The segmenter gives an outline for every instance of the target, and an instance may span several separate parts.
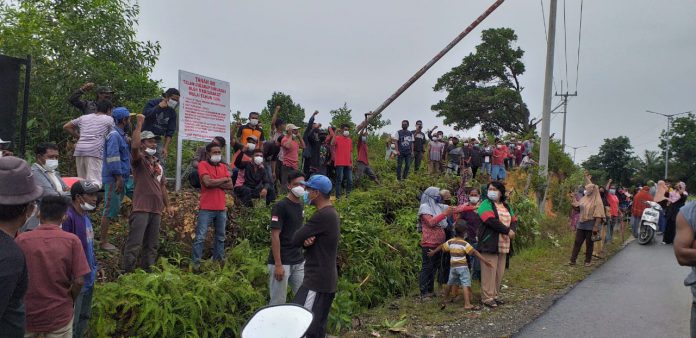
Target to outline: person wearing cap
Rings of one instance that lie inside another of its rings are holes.
[[[14,156],[13,152],[9,150],[9,147],[11,143],[11,141],[5,141],[0,138],[0,158],[6,156]]]
[[[92,296],[98,268],[94,250],[94,233],[92,224],[88,214],[96,209],[97,205],[97,194],[100,188],[93,183],[89,181],[80,180],[72,185],[70,192],[71,196],[71,202],[67,212],[67,217],[63,222],[61,226],[63,231],[76,235],[79,239],[90,269],[90,272],[84,276],[84,284],[74,304],[73,337],[83,337],[87,327],[91,314]]]
[[[340,236],[340,218],[330,199],[332,184],[328,177],[321,175],[314,175],[304,184],[305,190],[303,198],[305,204],[316,206],[316,210],[306,223],[295,232],[291,244],[296,247],[303,247],[305,259],[303,282],[295,297],[293,303],[303,306],[313,313],[313,319],[306,333],[306,337],[324,337],[329,313],[337,290],[337,253]]]
[[[414,168],[414,172],[419,172],[425,150],[426,142],[426,134],[422,130],[423,126],[423,122],[419,119],[416,123],[416,130],[412,131],[413,139],[413,150]]]
[[[71,94],[68,98],[69,103],[81,111],[83,115],[93,114],[98,111],[96,103],[101,100],[113,101],[113,90],[107,86],[99,86],[96,90],[96,101],[86,100],[82,100],[82,96],[88,91],[92,90],[95,86],[93,82],[88,82]]]
[[[0,321],[0,334],[5,337],[23,337],[25,333],[25,314],[24,299],[28,286],[28,273],[24,253],[15,242],[14,238],[18,231],[36,212],[37,207],[35,201],[42,196],[43,189],[35,184],[29,166],[24,160],[14,157],[2,157],[0,161],[0,269]]]
[[[157,156],[160,160],[162,166],[165,166],[165,162],[168,156],[168,150],[174,134],[177,130],[177,116],[176,109],[179,104],[180,96],[179,90],[175,88],[170,88],[162,94],[162,98],[156,98],[148,101],[143,109],[143,114],[145,117],[145,122],[142,131],[150,131],[156,136],[164,139],[164,141],[158,143],[157,152]]]
[[[72,337],[74,314],[74,302],[79,295],[84,284],[84,277],[91,271],[80,240],[76,235],[62,230],[61,225],[66,215],[70,203],[63,198],[56,196],[48,196],[43,199],[39,209],[40,226],[33,231],[21,233],[15,240],[25,255],[30,282],[25,299],[26,313],[26,333],[24,337]]]
[[[80,178],[96,182],[100,187],[102,184],[102,171],[105,140],[107,136],[115,126],[113,118],[111,117],[113,106],[111,102],[106,100],[101,100],[96,103],[97,107],[97,112],[92,114],[84,115],[66,123],[63,127],[64,130],[77,139],[73,156],[75,157],[77,168],[77,173]]]
[[[281,171],[281,180],[280,192],[286,192],[286,187],[288,182],[287,175],[290,172],[299,170],[299,149],[304,149],[305,144],[299,133],[299,128],[293,124],[286,124],[286,134],[281,143],[281,147],[283,150],[284,154],[282,162],[283,163]]]
[[[236,137],[241,142],[243,146],[245,146],[249,137],[254,136],[257,140],[260,147],[260,144],[265,142],[264,133],[259,121],[259,112],[250,112],[248,116],[248,123],[240,127],[237,131]]]
[[[113,244],[109,243],[109,230],[111,221],[119,217],[122,201],[125,195],[125,182],[128,181],[131,174],[131,161],[130,148],[125,130],[130,124],[130,113],[126,107],[117,107],[112,112],[112,116],[116,126],[107,136],[105,150],[102,172],[102,180],[105,192],[104,201],[104,208],[101,221],[100,238],[100,247],[105,250],[112,251],[118,250]]]
[[[59,150],[57,145],[53,143],[42,143],[36,146],[34,154],[36,162],[31,166],[32,176],[36,185],[42,187],[43,191],[42,198],[48,196],[69,196],[69,189],[58,171],[58,166]],[[38,218],[34,216],[20,229],[21,232],[30,231],[37,227],[40,224]]]
[[[302,226],[304,219],[304,204],[303,200],[305,191],[303,186],[304,176],[298,170],[288,173],[288,195],[274,205],[271,212],[271,247],[268,258],[270,305],[284,304],[286,301],[288,285],[292,288],[293,295],[297,293],[304,279],[304,257],[302,253],[302,248],[291,244],[295,232]]]
[[[166,180],[163,167],[155,156],[157,145],[156,135],[149,131],[142,131],[145,116],[138,113],[136,127],[133,132],[131,146],[131,167],[135,184],[132,205],[132,210],[129,220],[129,230],[123,256],[123,268],[127,273],[134,271],[137,265],[147,271],[156,261],[159,242],[159,232],[163,211],[172,216],[173,210],[169,208],[167,197]],[[141,256],[140,264],[136,261],[138,256]]]
[[[341,189],[345,179],[345,193],[346,197],[350,194],[353,185],[352,168],[353,145],[350,133],[350,125],[345,123],[336,132],[332,132],[332,144],[335,148],[334,164],[336,173],[336,188],[335,190],[336,198],[341,198]]]

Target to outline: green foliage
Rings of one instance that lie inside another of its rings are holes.
[[[64,145],[70,137],[60,128],[64,123],[82,113],[67,103],[68,96],[86,82],[93,82],[99,85],[110,85],[115,91],[115,104],[129,108],[133,112],[140,112],[148,99],[159,96],[161,92],[158,82],[148,78],[159,55],[160,45],[154,42],[143,42],[136,40],[136,31],[139,8],[136,2],[124,0],[112,1],[92,0],[76,1],[31,0],[18,2],[11,5],[3,2],[0,7],[0,53],[18,57],[32,56],[32,64],[29,123],[27,144],[29,149],[39,142],[52,141]],[[90,93],[85,98],[94,99]],[[67,165],[73,161],[61,161]]]
[[[267,133],[271,131],[273,127],[270,125],[272,116],[276,106],[281,106],[278,117],[282,119],[286,123],[291,123],[303,128],[305,125],[305,110],[299,103],[295,103],[290,95],[279,92],[274,92],[271,98],[267,102],[267,106],[262,110],[260,118]]]
[[[664,176],[664,160],[663,155],[656,151],[645,150],[644,154],[642,158],[637,158],[631,166],[637,169],[632,181],[633,183],[642,184],[650,180],[656,180]],[[672,167],[672,172],[674,172],[675,167]],[[680,176],[678,172],[676,176]]]
[[[540,224],[542,217],[535,203],[525,195],[519,194],[513,194],[510,199],[510,206],[517,218],[519,223],[516,237],[513,240],[513,247],[515,251],[518,251],[532,246],[540,233]]]
[[[351,130],[355,130],[356,124],[352,120],[352,115],[351,117],[352,110],[348,108],[347,103],[344,103],[344,105],[338,109],[332,110],[329,113],[332,119],[331,121],[331,125],[339,129],[343,124],[348,124]]]
[[[456,130],[470,129],[477,125],[483,130],[497,135],[501,131],[515,133],[527,133],[532,127],[529,120],[529,111],[521,96],[522,88],[519,81],[520,76],[525,72],[525,67],[521,60],[524,54],[522,48],[512,46],[517,40],[517,36],[511,28],[486,29],[482,33],[482,41],[476,48],[476,52],[465,57],[461,64],[439,78],[434,88],[435,91],[447,91],[447,97],[430,108],[438,112],[438,116],[444,117],[444,124],[453,125]]]
[[[696,178],[693,174],[696,170],[696,118],[692,113],[687,116],[674,119],[669,135],[663,130],[660,148],[664,151],[666,147],[669,136],[670,154],[670,163],[669,176],[678,180],[682,180],[686,182],[688,186],[696,186]],[[653,180],[663,177],[664,173],[652,178]]]
[[[583,167],[589,171],[593,176],[594,182],[600,184],[609,178],[627,187],[636,169],[631,166],[635,157],[633,153],[633,148],[628,137],[624,136],[620,136],[612,139],[605,139],[603,144],[600,148],[599,153],[591,156],[583,163]]]

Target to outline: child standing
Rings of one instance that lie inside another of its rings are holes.
[[[466,235],[467,223],[464,219],[458,219],[455,225],[455,230],[456,236],[428,253],[430,257],[441,251],[449,252],[451,257],[449,278],[445,292],[445,296],[442,307],[444,308],[446,302],[453,287],[460,286],[464,287],[464,308],[467,310],[480,310],[480,307],[471,305],[472,292],[471,291],[471,278],[467,263],[466,255],[469,254],[475,256],[483,263],[490,267],[493,264],[487,260],[464,239]]]

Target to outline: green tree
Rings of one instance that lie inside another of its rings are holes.
[[[0,2],[0,53],[17,57],[32,56],[32,65],[28,138],[28,149],[37,142],[52,141],[65,144],[70,137],[60,128],[65,122],[82,114],[67,103],[68,96],[86,82],[93,82],[99,85],[110,85],[115,91],[115,103],[128,108],[133,112],[141,112],[146,100],[161,95],[160,84],[149,77],[158,57],[160,46],[155,42],[143,42],[136,40],[136,31],[139,8],[136,2],[123,0],[113,1],[91,0],[27,0],[10,3]]]
[[[434,88],[435,91],[447,91],[447,97],[430,108],[437,112],[439,117],[444,117],[444,123],[453,126],[456,130],[470,129],[480,124],[482,131],[490,132],[497,135],[500,131],[525,134],[533,128],[534,123],[529,121],[529,111],[521,96],[520,76],[525,72],[525,66],[521,60],[524,54],[522,49],[512,45],[518,40],[514,30],[508,28],[485,29],[482,33],[482,41],[476,48],[476,52],[465,57],[461,64],[439,78]]]
[[[331,117],[331,125],[339,129],[343,124],[348,124],[351,130],[355,129],[356,125],[352,120],[352,110],[348,107],[346,102],[344,105],[338,109],[332,110],[329,113]]]
[[[272,116],[276,106],[280,106],[281,108],[278,117],[282,119],[286,123],[291,123],[296,125],[301,128],[305,126],[305,110],[299,103],[295,103],[290,95],[279,92],[274,92],[271,98],[267,102],[267,106],[262,110],[260,118],[267,130],[267,132],[273,128],[270,124]]]
[[[599,153],[590,157],[583,163],[583,167],[589,171],[593,176],[594,182],[599,184],[607,178],[611,178],[615,182],[628,186],[632,177],[636,170],[632,165],[635,158],[629,138],[625,136],[618,137],[604,140],[604,144],[600,148]],[[600,176],[603,180],[598,180]]]
[[[636,169],[636,172],[633,178],[633,183],[643,183],[649,180],[656,180],[660,178],[664,175],[664,161],[659,152],[646,149],[642,158],[637,158],[633,165]]]
[[[670,151],[669,176],[679,180],[684,180],[687,184],[692,187],[696,185],[696,178],[693,174],[696,170],[696,117],[692,114],[687,115],[689,116],[677,118],[673,121],[669,135],[663,130],[660,147],[664,153],[669,138]],[[657,177],[663,177],[663,173]]]

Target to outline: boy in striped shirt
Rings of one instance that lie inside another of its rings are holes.
[[[427,254],[431,257],[441,250],[451,254],[449,279],[446,288],[442,308],[444,308],[453,287],[462,286],[464,289],[464,308],[467,310],[480,310],[480,308],[471,304],[472,293],[471,288],[471,279],[466,256],[471,255],[475,256],[484,264],[491,267],[492,263],[487,260],[464,239],[466,236],[467,222],[462,219],[458,219],[455,225],[456,236],[449,240]]]

